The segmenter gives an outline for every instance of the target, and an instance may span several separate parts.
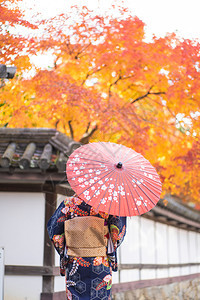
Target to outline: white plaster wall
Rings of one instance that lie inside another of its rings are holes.
[[[190,269],[190,267],[186,266],[187,267],[182,267],[180,268],[180,272],[181,276],[186,275],[187,275],[191,274]]]
[[[119,283],[119,272],[118,271],[116,272],[112,272],[112,283],[115,284]]]
[[[0,192],[0,245],[5,248],[5,264],[10,265],[22,265],[43,266],[44,235],[45,202],[43,193],[18,193]]]
[[[42,290],[42,276],[5,276],[4,282],[4,286],[5,292],[4,300],[40,300],[40,294]]]
[[[120,256],[122,264],[140,264],[138,263],[147,264],[174,264],[195,262],[200,264],[200,233],[193,232],[156,222],[140,217],[127,218],[127,233],[124,241],[121,247],[121,254]],[[127,270],[120,271],[121,282],[132,281],[142,279],[147,279],[171,277],[196,273],[200,272],[200,266],[193,266],[189,267],[177,267],[168,269],[146,270]]]
[[[155,279],[156,277],[156,270],[154,269],[142,269],[141,272],[141,280],[151,279]]]
[[[66,286],[65,283],[65,276],[56,276],[54,279],[54,291],[56,292],[61,291],[65,291]]]
[[[200,233],[197,233],[197,262],[200,263]],[[200,273],[200,264],[198,267],[198,273]]]
[[[191,266],[190,269],[191,274],[198,273],[199,269],[199,267],[197,266]]]
[[[165,224],[160,223],[156,222],[155,227],[155,231],[156,255],[156,263],[159,264],[167,264],[168,262],[168,245],[167,240],[168,232],[167,234],[168,228],[169,227]],[[162,274],[162,271],[161,272]]]
[[[169,277],[174,277],[182,275],[181,274],[181,272],[180,267],[172,267],[174,268],[169,268]]]
[[[180,250],[180,263],[189,263],[189,253],[188,236],[188,232],[187,230],[179,229],[179,242],[180,246],[179,244]]]
[[[141,261],[139,261],[143,264],[147,264],[149,263],[151,264],[155,263],[155,248],[156,250],[155,241],[155,226],[154,221],[149,220],[144,218],[140,218],[141,225],[140,230],[140,235],[141,255]]]
[[[197,233],[197,262],[199,262],[200,264],[200,233]]]
[[[120,247],[120,259],[122,264],[131,264],[138,263],[140,260],[140,240],[139,217],[135,216],[136,217],[127,218],[127,230],[126,235],[122,244]]]
[[[179,263],[179,251],[178,234],[178,230],[177,228],[172,226],[168,226],[168,242],[169,260],[169,264],[174,264]]]
[[[139,270],[135,269],[131,270],[121,270],[120,273],[120,282],[125,282],[138,281],[140,279],[139,274]]]
[[[189,239],[188,237],[189,243],[189,259],[191,263],[193,263],[197,262],[197,255],[198,257],[197,252],[197,233],[192,231],[189,231],[188,233],[189,235]]]
[[[167,269],[163,268],[161,269],[157,269],[156,272],[156,278],[165,278],[169,277],[169,270],[166,268]]]

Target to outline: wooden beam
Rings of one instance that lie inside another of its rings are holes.
[[[169,220],[170,219],[177,221],[179,223],[188,224],[186,225],[192,226],[196,228],[200,229],[200,222],[197,222],[184,217],[172,212],[164,209],[157,206],[153,208],[153,211],[157,214],[162,216],[166,216]]]
[[[153,211],[148,211],[148,212],[144,214],[149,217],[154,217],[154,215]]]
[[[184,263],[180,264],[119,264],[119,270],[123,270],[142,269],[164,269],[180,267],[185,267],[200,266],[200,263]]]
[[[179,227],[185,229],[189,228],[188,227],[188,225],[186,224],[179,224]]]
[[[21,183],[0,183],[0,192],[25,192],[25,193],[29,192],[33,192],[42,193],[44,188],[45,187],[41,184]]]
[[[75,193],[72,189],[70,185],[67,183],[65,184],[57,184],[56,187],[56,193],[62,195],[69,196],[73,196]]]
[[[18,275],[25,276],[60,276],[60,272],[59,267],[53,266],[34,266],[14,265],[5,265],[5,275],[9,275],[18,276]],[[200,263],[185,263],[181,264],[119,264],[119,270],[124,270],[143,269],[165,269],[169,268],[186,267],[200,266]]]
[[[56,208],[57,204],[57,194],[53,192],[52,193],[48,192],[45,195],[45,218],[44,239],[44,248],[43,265],[46,267],[53,267],[55,262],[55,251],[52,243],[48,235],[47,229],[47,225],[48,221],[54,212]],[[43,285],[42,292],[45,293],[50,293],[54,292],[54,276],[50,275],[51,276],[43,276]]]
[[[157,219],[160,221],[167,222],[167,220],[168,220],[166,216],[156,216],[156,220]]]
[[[157,206],[163,208],[176,214],[186,218],[187,219],[199,222],[200,218],[200,212],[189,206],[185,203],[179,197],[170,195],[171,194],[166,194],[164,197],[164,199],[160,199]],[[166,203],[165,204],[165,199],[168,202]]]
[[[48,192],[50,193],[54,193],[56,188],[56,182],[55,184],[52,180],[52,183],[22,183],[24,182],[18,183],[13,182],[7,183],[0,183],[0,191],[9,192],[31,192],[44,193]],[[65,193],[64,195],[66,195]]]
[[[35,183],[17,183],[13,182],[9,183],[1,183],[0,181],[0,192],[4,192],[2,191],[9,192],[33,192],[44,193],[48,192],[50,193],[54,192],[57,194],[63,195],[66,196],[72,196],[74,195],[74,191],[72,189],[69,184],[57,184],[52,182],[52,184],[48,183],[49,184]]]
[[[178,227],[179,222],[175,220],[170,220],[167,222],[171,225],[175,225],[174,226]]]
[[[153,216],[145,214],[144,214],[140,217],[152,220],[156,222],[157,222],[168,225],[178,228],[184,228],[182,229],[198,232],[200,231],[200,228],[193,227],[188,225],[187,219],[185,217],[187,224],[184,223],[180,223],[180,221],[176,221],[169,218],[166,217],[168,216],[163,216],[156,214]],[[181,221],[183,222],[183,220]]]
[[[65,300],[66,298],[66,293],[65,291],[61,292],[63,291],[59,292],[49,293],[42,293],[41,296],[40,300]]]
[[[122,293],[130,290],[141,289],[149,287],[164,285],[167,285],[175,282],[179,282],[193,280],[197,278],[200,278],[200,273],[196,273],[196,274],[185,275],[183,276],[171,277],[156,279],[141,280],[137,281],[127,282],[123,283],[113,284],[112,289],[112,293],[114,294],[118,293]]]
[[[5,268],[5,275],[9,275],[16,276],[20,275],[21,276],[59,276],[60,274],[59,267],[41,266],[28,266],[6,265]]]
[[[12,174],[9,169],[5,172],[1,172],[1,168],[0,171],[0,183],[15,183],[19,184],[30,183],[38,183],[43,184],[46,182],[54,182],[54,186],[56,181],[57,182],[63,182],[63,178],[65,178],[63,174],[63,173],[52,172],[48,172],[42,173],[40,169],[35,171],[30,169],[26,170],[17,170],[15,173],[15,169]]]

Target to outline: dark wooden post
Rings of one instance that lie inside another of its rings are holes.
[[[43,262],[44,266],[52,267],[52,270],[54,265],[55,253],[53,245],[50,239],[49,238],[47,230],[47,223],[50,218],[54,212],[56,208],[57,198],[57,194],[53,192],[46,192],[45,197],[45,220],[44,239],[44,255]],[[53,274],[50,276],[43,276],[43,285],[42,292],[44,293],[48,293],[50,294],[54,292],[54,278]]]

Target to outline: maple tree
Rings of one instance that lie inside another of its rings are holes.
[[[1,28],[0,35],[0,63],[10,65],[15,63],[18,67],[18,72],[30,68],[31,66],[29,59],[28,53],[25,53],[25,49],[29,47],[29,39],[28,39],[18,32],[12,30],[17,27],[20,31],[27,28],[36,29],[37,25],[33,24],[24,19],[23,13],[18,6],[21,0],[12,0],[8,1],[0,0],[0,24]]]
[[[174,34],[170,34],[163,38],[154,37],[149,43],[145,38],[144,23],[136,17],[132,17],[125,9],[119,7],[120,17],[110,16],[97,16],[85,7],[80,9],[73,7],[73,11],[78,18],[74,19],[64,14],[42,22],[38,26],[44,33],[31,39],[30,54],[37,53],[50,54],[54,59],[54,63],[51,67],[44,69],[35,67],[35,74],[30,78],[19,77],[5,85],[1,93],[0,100],[4,104],[1,108],[0,126],[7,124],[11,127],[44,127],[55,128],[86,144],[89,141],[110,141],[124,144],[143,154],[157,169],[163,183],[163,196],[167,193],[178,195],[185,201],[194,201],[199,202],[199,174],[200,158],[199,129],[200,122],[199,118],[200,62],[200,44],[196,41],[181,39]],[[30,68],[30,60],[17,63],[19,67],[23,66]]]

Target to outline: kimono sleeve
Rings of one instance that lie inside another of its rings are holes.
[[[120,246],[123,241],[124,237],[126,233],[126,217],[122,217],[110,216],[109,219],[108,223],[109,227],[110,234],[114,249],[115,250]]]
[[[112,268],[113,271],[117,271],[118,268],[117,263],[117,248],[120,246],[124,239],[126,232],[126,217],[109,216],[108,221],[109,230],[110,234],[110,238],[112,246],[112,252],[107,254],[110,260]]]
[[[47,226],[47,230],[50,238],[56,250],[60,256],[64,256],[65,243],[64,230],[64,226],[65,216],[62,210],[64,207],[64,202],[61,202],[61,203],[49,220]]]

